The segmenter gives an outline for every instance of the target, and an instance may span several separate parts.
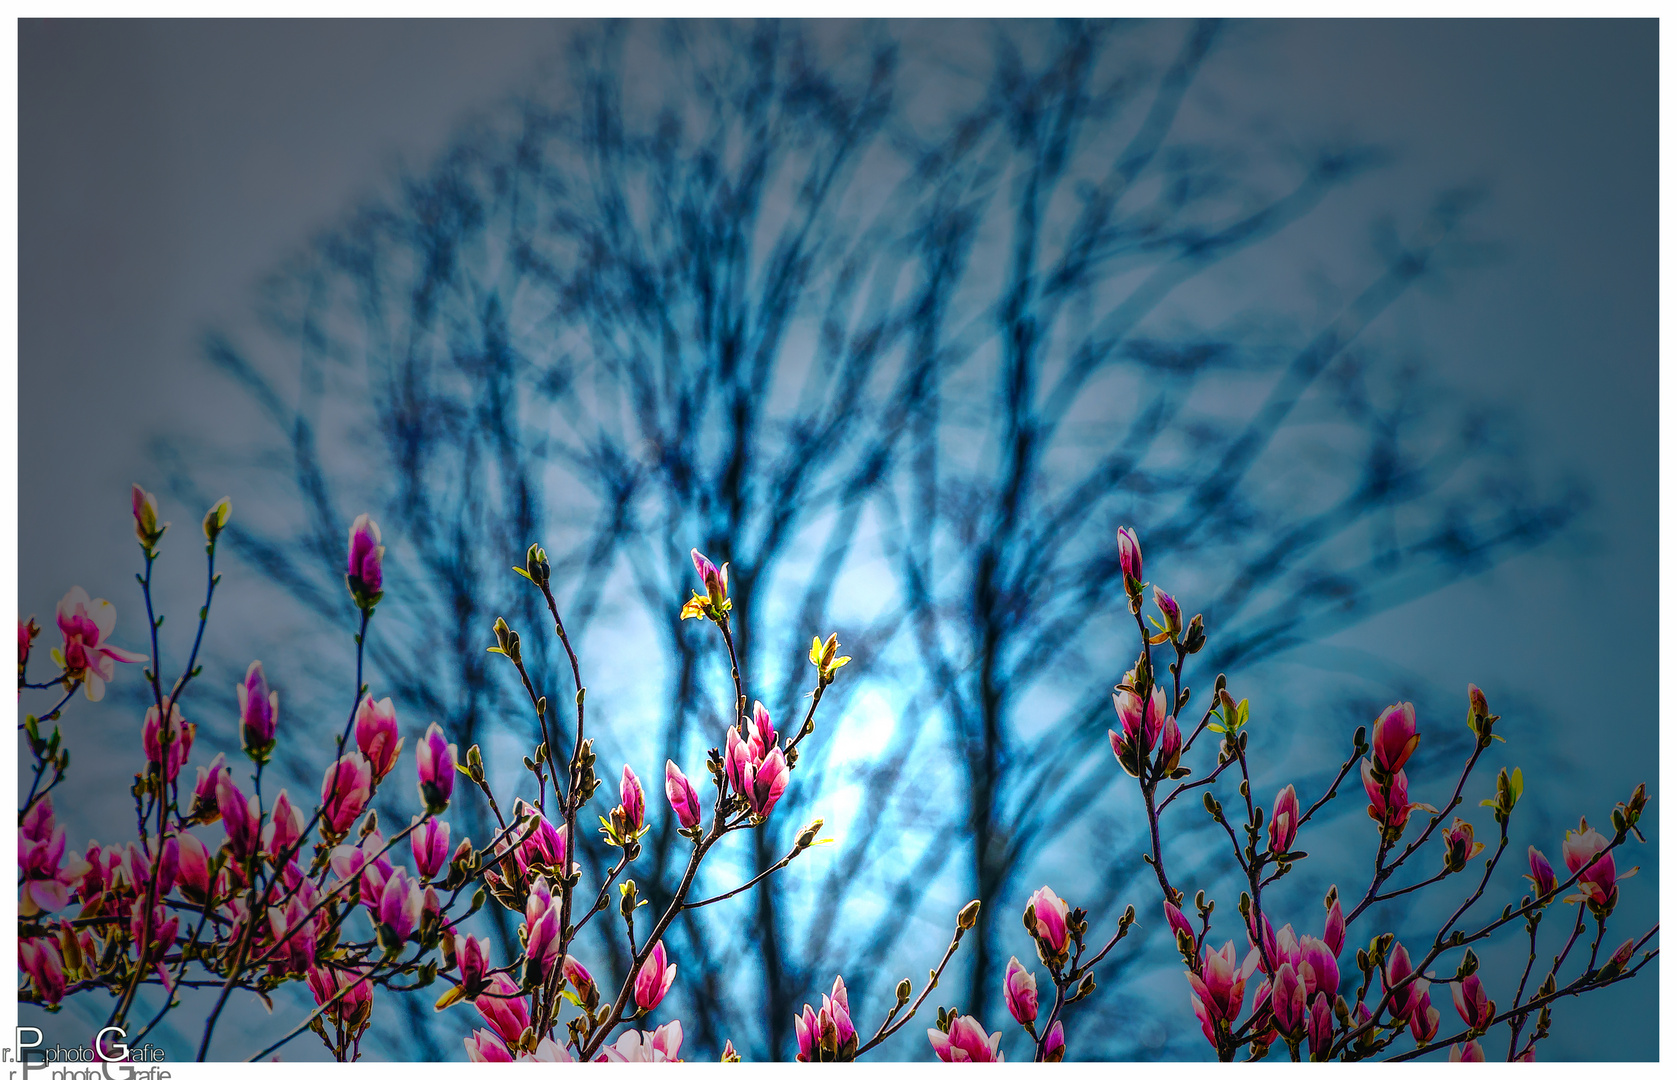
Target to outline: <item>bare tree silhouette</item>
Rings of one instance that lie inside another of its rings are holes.
[[[1230,122],[1185,121],[1199,77],[1227,37],[1220,25],[679,23],[586,25],[553,75],[474,124],[440,160],[320,237],[273,278],[262,300],[263,334],[212,338],[207,351],[273,425],[254,456],[171,442],[176,491],[254,485],[271,513],[229,531],[235,550],[320,619],[343,619],[340,540],[354,512],[375,507],[392,547],[372,665],[402,707],[434,718],[504,772],[534,743],[483,650],[495,617],[535,629],[541,618],[504,569],[534,539],[547,546],[585,669],[658,672],[660,714],[606,726],[601,759],[696,761],[730,710],[725,676],[678,621],[693,546],[729,563],[742,675],[778,718],[793,715],[807,682],[800,642],[835,629],[858,659],[847,695],[875,687],[902,719],[855,764],[812,754],[741,873],[766,869],[801,824],[847,788],[862,792],[855,822],[818,880],[774,877],[741,907],[679,922],[680,1000],[693,1048],[788,1056],[793,1012],[841,970],[864,1002],[937,957],[913,934],[930,883],[948,873],[985,904],[958,1005],[993,1009],[1021,880],[1054,844],[1133,842],[1091,811],[1117,774],[1105,754],[1106,690],[1132,659],[1107,648],[1123,604],[1112,530],[1134,524],[1216,631],[1206,666],[1234,672],[1543,542],[1566,524],[1583,496],[1532,482],[1493,411],[1446,394],[1364,331],[1407,290],[1457,258],[1471,193],[1449,191],[1339,304],[1309,326],[1208,280],[1272,241],[1381,159],[1368,145],[1270,146]],[[636,876],[657,903],[672,886],[670,821],[661,817]],[[659,640],[656,658],[622,655],[606,622],[634,618]],[[1110,921],[1125,903],[1120,881],[1087,881],[1091,915]],[[562,688],[554,641],[526,629],[526,654]]]

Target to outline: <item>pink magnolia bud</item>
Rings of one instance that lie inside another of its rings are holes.
[[[232,853],[236,860],[244,860],[258,850],[260,839],[258,828],[259,813],[254,795],[247,799],[233,781],[229,772],[223,770],[217,780],[216,801]]]
[[[440,813],[448,807],[454,785],[458,747],[447,742],[440,726],[432,722],[422,737],[416,749],[419,790],[427,808],[434,813]]]
[[[372,791],[372,770],[365,757],[358,751],[349,751],[328,767],[324,775],[321,791],[322,818],[330,832],[338,836],[347,834],[366,806]]]
[[[348,560],[346,579],[350,590],[358,606],[370,613],[382,595],[382,561],[385,549],[382,545],[379,527],[365,512],[355,519],[350,532]]]
[[[422,822],[415,818],[416,827],[409,835],[416,866],[422,880],[430,880],[448,865],[449,855],[450,824],[432,816]]]
[[[192,805],[192,817],[195,822],[212,823],[219,819],[220,813],[216,795],[219,778],[224,774],[230,774],[225,764],[225,754],[217,754],[208,765],[198,767]]]
[[[31,616],[28,620],[20,618],[18,622],[18,643],[20,680],[28,661],[34,639],[40,634],[40,628]]]
[[[161,766],[164,754],[164,742],[167,741],[167,767],[164,771],[167,779],[173,781],[188,758],[195,734],[196,725],[186,722],[180,707],[165,700],[165,707],[170,709],[169,721],[166,725],[161,722],[158,708],[154,705],[147,709],[142,729],[142,739],[147,762],[154,767]]]
[[[644,829],[645,806],[643,789],[636,775],[626,763],[623,768],[620,784],[620,806],[631,835],[637,835]]]
[[[1404,986],[1404,981],[1414,973],[1409,954],[1402,944],[1394,944],[1386,963],[1383,973],[1386,989],[1392,995],[1391,1008],[1393,1019],[1401,1023],[1407,1021],[1421,1000],[1421,980],[1417,979]]]
[[[263,847],[270,859],[277,862],[282,856],[291,851],[302,835],[306,822],[302,809],[293,805],[286,790],[282,789],[274,802],[269,821],[263,828]]]
[[[1043,1058],[1045,1062],[1058,1062],[1063,1060],[1065,1052],[1065,1041],[1062,1021],[1056,1021],[1049,1031],[1043,1042]]]
[[[375,782],[383,779],[395,766],[405,741],[400,737],[395,709],[391,698],[387,697],[377,702],[370,696],[363,700],[358,710],[354,731],[357,746],[373,768]]]
[[[1004,976],[1004,990],[1008,1009],[1017,1022],[1022,1025],[1034,1022],[1038,1014],[1039,1003],[1035,976],[1027,971],[1016,957],[1011,957]]]
[[[19,966],[30,978],[39,999],[46,1004],[55,1005],[62,1000],[66,983],[62,955],[56,940],[52,938],[19,938]]]
[[[649,1012],[661,1002],[675,979],[676,965],[668,963],[664,943],[660,941],[654,945],[648,958],[635,975],[634,986],[635,1002],[642,1012]]]
[[[1629,963],[1634,955],[1636,943],[1634,939],[1627,939],[1617,948],[1603,967],[1602,971],[1603,977],[1611,977],[1620,973]]]
[[[708,598],[713,607],[719,608],[727,598],[727,567],[723,566],[720,570],[695,548],[691,552],[693,564],[705,587]]]
[[[672,809],[683,828],[693,828],[699,826],[701,819],[701,808],[698,795],[690,781],[672,761],[666,761],[666,794]]]
[[[557,872],[561,874],[570,873],[566,861],[568,850],[568,839],[564,826],[556,827],[527,802],[520,798],[515,804],[514,813],[515,821],[533,817],[538,821],[534,830],[517,848],[513,857],[520,870],[526,873]]]
[[[761,702],[754,702],[751,736],[753,757],[760,762],[768,751],[777,745],[776,733],[769,712]]]
[[[211,889],[209,874],[210,855],[203,842],[191,833],[181,833],[178,839],[178,873],[177,882],[184,898],[195,905],[202,905],[209,896]]]
[[[591,1003],[597,995],[597,988],[591,975],[585,967],[573,954],[567,953],[562,962],[561,969],[563,978],[570,984],[580,1000],[591,1008]]]
[[[802,1013],[793,1017],[799,1048],[796,1060],[806,1062],[845,1062],[854,1060],[860,1039],[850,1016],[847,992],[841,977],[837,977],[831,995],[824,995],[821,1009],[817,1011],[805,1004]]]
[[[1214,950],[1207,944],[1204,948],[1200,973],[1185,972],[1196,997],[1196,1012],[1201,1013],[1202,1026],[1214,1025],[1217,1020],[1234,1021],[1243,1007],[1246,981],[1258,966],[1259,955],[1256,949],[1250,951],[1243,962],[1237,962],[1234,942],[1229,941],[1222,948]]]
[[[1289,784],[1279,792],[1276,798],[1269,826],[1270,847],[1272,852],[1284,853],[1289,851],[1297,835],[1300,812],[1300,806],[1294,786]]]
[[[1119,548],[1119,558],[1122,571],[1127,580],[1139,583],[1143,576],[1142,552],[1135,531],[1131,528],[1125,527],[1117,530],[1117,541]]]
[[[1346,922],[1342,907],[1336,896],[1326,918],[1323,936],[1323,941],[1337,958],[1341,953],[1346,933]]]
[[[1487,997],[1478,974],[1474,973],[1459,981],[1451,984],[1452,996],[1459,1015],[1470,1028],[1477,1029],[1486,1025],[1495,1014],[1495,1003]]]
[[[482,1017],[507,1045],[517,1046],[525,1030],[531,1026],[528,1009],[516,983],[503,973],[496,973],[492,978],[489,992],[477,998],[473,1003]]]
[[[1308,1028],[1308,1035],[1311,1059],[1317,1061],[1325,1060],[1332,1047],[1334,1022],[1333,1011],[1326,994],[1319,994],[1313,999]]]
[[[249,667],[245,679],[235,687],[240,709],[241,746],[254,762],[266,762],[276,741],[278,706],[278,694],[268,689],[261,661],[253,661]]]
[[[977,1019],[969,1015],[960,1015],[952,1022],[947,1033],[932,1028],[928,1030],[928,1036],[938,1059],[947,1062],[1001,1062],[1005,1059],[999,1048],[1001,1033],[987,1034]]]
[[[1445,847],[1443,858],[1445,867],[1452,872],[1457,872],[1463,869],[1468,861],[1484,849],[1484,844],[1474,842],[1474,831],[1471,823],[1457,817],[1441,834]]]
[[[154,495],[144,490],[139,484],[135,483],[132,488],[132,512],[135,524],[135,534],[140,544],[148,550],[155,546],[157,541],[168,527],[167,523],[159,525],[158,518],[158,506]]]
[[[1577,883],[1580,894],[1592,913],[1602,916],[1611,913],[1618,899],[1617,874],[1609,840],[1581,819],[1578,830],[1568,830],[1563,840],[1563,856],[1570,875],[1581,875]]]
[[[388,928],[398,941],[406,940],[418,926],[423,909],[424,897],[418,883],[409,878],[404,868],[397,868],[385,883],[380,895],[377,915],[379,923]]]
[[[1163,630],[1173,639],[1179,634],[1182,628],[1180,608],[1174,598],[1155,587],[1154,592],[1155,603],[1161,613]]]
[[[536,965],[545,979],[557,960],[560,944],[560,904],[554,900],[544,878],[538,879],[532,888],[525,907],[526,949],[527,962]]]
[[[475,998],[489,986],[488,971],[489,965],[489,941],[464,934],[457,939],[455,950],[460,970],[462,988],[468,999]]]
[[[1449,1057],[1450,1062],[1476,1062],[1483,1063],[1486,1059],[1483,1049],[1476,1040],[1468,1040],[1468,1042],[1451,1045]]]
[[[1160,740],[1159,753],[1160,765],[1164,775],[1171,775],[1180,765],[1183,743],[1180,728],[1174,716],[1167,715],[1163,722]]]
[[[1292,963],[1283,963],[1279,967],[1273,981],[1273,986],[1269,999],[1273,1020],[1280,1033],[1291,1041],[1300,1038],[1308,1016],[1304,988]]]
[[[1181,910],[1173,903],[1165,900],[1164,908],[1168,924],[1172,929],[1173,936],[1177,934],[1186,933],[1191,943],[1197,940],[1197,936],[1191,923]]]
[[[1375,771],[1368,759],[1364,759],[1361,768],[1362,778],[1370,803],[1368,814],[1388,835],[1401,836],[1413,807],[1408,798],[1408,784],[1406,775],[1400,770],[1383,781]]]
[[[1525,876],[1533,883],[1534,891],[1538,899],[1543,899],[1553,893],[1557,886],[1556,876],[1546,856],[1534,846],[1530,846],[1527,851],[1531,874]]]
[[[1033,893],[1027,903],[1026,926],[1036,940],[1045,946],[1049,956],[1062,961],[1069,955],[1070,940],[1067,922],[1069,913],[1069,905],[1055,894],[1049,886],[1043,886]]]
[[[1431,1006],[1427,980],[1421,979],[1415,983],[1420,988],[1411,1003],[1409,1026],[1412,1037],[1419,1043],[1430,1042],[1436,1035],[1439,1027],[1440,1015],[1438,1009]]]
[[[1415,711],[1411,702],[1400,702],[1385,709],[1375,724],[1373,736],[1373,755],[1376,768],[1388,775],[1398,772],[1413,753],[1420,740],[1417,730]]]

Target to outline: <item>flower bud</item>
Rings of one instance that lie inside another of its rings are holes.
[[[235,687],[240,711],[241,746],[250,758],[259,764],[267,761],[276,741],[278,706],[278,693],[269,690],[261,662],[253,661],[247,670],[246,678]]]
[[[416,760],[419,790],[427,809],[436,814],[446,809],[451,798],[456,768],[457,749],[455,744],[448,743],[439,725],[433,722],[422,737],[416,749]]]
[[[346,582],[357,605],[363,612],[370,615],[382,595],[382,562],[385,550],[378,525],[364,512],[355,519],[350,532]]]
[[[155,497],[136,483],[133,487],[132,496],[132,506],[135,523],[135,534],[142,547],[149,551],[154,548],[156,544],[168,527],[168,523],[159,524],[157,517],[157,503]]]

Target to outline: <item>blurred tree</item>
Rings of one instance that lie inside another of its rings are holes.
[[[787,729],[810,682],[801,641],[836,628],[859,662],[845,671],[841,706],[872,690],[899,719],[877,745],[817,737],[741,875],[767,867],[809,817],[859,788],[860,806],[842,844],[812,880],[790,876],[677,922],[678,994],[694,1057],[730,1038],[749,1056],[790,1056],[792,1014],[840,972],[870,1002],[936,955],[950,910],[921,911],[939,879],[987,914],[963,955],[962,1009],[993,1014],[1022,877],[1053,846],[1114,838],[1088,813],[1118,773],[1105,752],[1107,688],[1133,660],[1106,647],[1127,619],[1112,536],[1118,524],[1138,528],[1150,561],[1215,632],[1202,668],[1235,671],[1539,543],[1566,524],[1581,496],[1534,489],[1498,419],[1359,339],[1399,295],[1466,251],[1457,234],[1471,195],[1446,192],[1406,239],[1386,242],[1367,281],[1307,319],[1223,270],[1251,264],[1333,192],[1380,162],[1374,147],[1267,145],[1255,130],[1192,107],[1193,90],[1227,34],[1218,24],[899,24],[678,22],[581,26],[554,74],[475,123],[440,160],[320,237],[268,284],[261,336],[213,338],[207,353],[263,410],[277,435],[255,457],[172,443],[178,493],[264,483],[263,513],[235,519],[233,546],[320,619],[344,620],[341,551],[348,520],[365,507],[382,521],[392,558],[371,651],[376,686],[507,770],[535,741],[519,690],[483,651],[496,615],[520,627],[551,697],[574,693],[534,596],[504,569],[534,540],[546,545],[586,679],[661,685],[659,715],[626,723],[608,702],[596,733],[603,764],[631,758],[655,788],[663,756],[693,767],[720,730],[732,696],[709,636],[676,618],[693,580],[688,547],[730,564],[742,675]],[[657,903],[674,883],[677,838],[661,814],[636,876]],[[1088,880],[1092,916],[1110,922],[1125,901],[1117,882]],[[624,618],[658,637],[655,657],[616,649]],[[1079,1053],[1118,1052],[1120,1034],[1091,1031]],[[467,795],[456,811],[485,836],[485,810]],[[416,1013],[424,1055],[452,1054]],[[502,949],[514,947],[513,921],[492,910]],[[905,1034],[892,1053],[926,1056]]]

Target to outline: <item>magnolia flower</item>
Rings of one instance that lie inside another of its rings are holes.
[[[1294,786],[1289,784],[1279,792],[1276,798],[1269,826],[1270,847],[1272,852],[1283,853],[1289,851],[1297,835],[1300,815],[1300,806]]]
[[[18,624],[18,658],[19,672],[21,681],[31,652],[34,639],[40,634],[40,628],[33,618],[26,619],[20,618]],[[20,686],[19,695],[23,690]]]
[[[1578,830],[1567,830],[1563,842],[1563,857],[1570,875],[1580,875],[1577,882],[1579,895],[1568,898],[1568,902],[1584,901],[1593,913],[1602,916],[1611,913],[1618,899],[1617,881],[1634,875],[1635,870],[1623,875],[1617,875],[1609,840],[1581,819]]]
[[[373,769],[375,782],[383,779],[395,766],[405,741],[400,737],[395,709],[391,698],[387,697],[378,701],[369,696],[363,699],[358,709],[354,729],[356,744]]]
[[[1231,1023],[1239,1014],[1243,1006],[1246,980],[1258,966],[1259,954],[1256,948],[1250,951],[1243,962],[1236,964],[1235,942],[1229,941],[1221,949],[1213,950],[1208,944],[1204,949],[1200,974],[1185,972],[1195,996],[1193,1004],[1209,1040],[1215,1043],[1213,1031],[1219,1021],[1225,1024]]]
[[[488,991],[475,999],[473,1003],[482,1017],[507,1046],[517,1046],[524,1032],[530,1025],[530,1016],[517,984],[504,973],[496,973],[492,978]]]
[[[1336,958],[1327,944],[1321,940],[1307,935],[1299,939],[1297,969],[1308,995],[1323,991],[1331,996],[1336,993],[1339,983],[1339,972]]]
[[[97,701],[103,699],[105,686],[113,677],[115,662],[130,663],[146,660],[147,656],[116,647],[106,640],[114,629],[116,615],[114,607],[105,599],[91,600],[85,590],[76,585],[57,605],[57,623],[63,636],[63,649],[55,651],[55,656],[70,683],[82,681],[88,700]]]
[[[365,512],[354,520],[350,533],[346,580],[352,596],[363,611],[370,614],[382,594],[382,561],[385,549],[382,545],[379,527]]]
[[[841,977],[836,977],[831,995],[824,995],[821,1009],[816,1011],[806,1004],[801,1014],[793,1017],[799,1049],[795,1060],[805,1062],[853,1061],[859,1044],[859,1036],[851,1020],[846,989]]]
[[[321,791],[322,819],[333,834],[340,836],[347,834],[366,806],[372,794],[372,770],[366,758],[358,751],[349,751],[328,767],[324,776]]]
[[[759,757],[760,743],[756,732],[749,740],[741,739],[737,728],[730,727],[725,758],[725,773],[736,792],[743,797],[756,815],[766,817],[784,792],[789,776],[784,754],[777,745]]]
[[[635,975],[634,986],[635,1002],[642,1012],[649,1012],[658,1005],[667,993],[675,978],[676,965],[668,963],[664,943],[660,941],[654,945],[649,956]]]
[[[265,763],[275,743],[278,711],[278,694],[268,689],[261,661],[253,661],[247,670],[246,678],[235,687],[241,716],[240,730],[242,747],[253,761]]]
[[[1165,775],[1173,774],[1180,764],[1183,746],[1183,742],[1180,728],[1175,717],[1167,714],[1162,725],[1159,747],[1160,768]]]
[[[1180,608],[1174,598],[1154,587],[1154,599],[1163,619],[1162,630],[1169,638],[1174,638],[1180,633],[1182,625]]]
[[[341,969],[328,966],[309,968],[305,980],[318,1006],[325,1006],[336,998],[338,1002],[322,1014],[339,1026],[348,1029],[364,1027],[370,1017],[373,988],[372,982],[357,968]]]
[[[614,1044],[606,1046],[595,1060],[634,1063],[680,1062],[679,1054],[683,1038],[682,1026],[679,1021],[672,1021],[650,1032],[631,1030],[624,1032]]]
[[[701,808],[698,795],[690,781],[672,761],[667,760],[666,769],[666,794],[671,807],[683,828],[693,828],[699,826],[701,819]]]
[[[501,1038],[492,1031],[484,1029],[476,1029],[464,1042],[468,1060],[475,1063],[511,1063],[514,1059]]]
[[[522,1053],[514,1060],[518,1062],[575,1063],[575,1060],[563,1046],[550,1036],[540,1039],[534,1051],[527,1053]]]
[[[1022,1025],[1034,1022],[1038,1014],[1038,996],[1035,976],[1027,971],[1016,957],[1011,957],[1004,976],[1004,991],[1008,1009],[1016,1021]]]
[[[1068,926],[1069,905],[1055,894],[1050,887],[1044,886],[1034,892],[1028,900],[1025,918],[1027,928],[1044,952],[1044,962],[1063,962],[1069,954],[1070,941]]]
[[[414,828],[409,837],[416,866],[422,880],[428,880],[436,876],[448,864],[449,852],[450,826],[447,822],[434,817],[424,819],[422,823],[416,816],[413,820]]]
[[[447,742],[440,726],[434,722],[427,728],[416,749],[417,767],[420,793],[428,809],[434,813],[440,813],[447,808],[452,794],[457,762],[457,746]]]
[[[1482,1062],[1486,1060],[1483,1050],[1475,1039],[1466,1042],[1452,1045],[1450,1051],[1449,1058],[1450,1062]]]
[[[1375,767],[1386,775],[1397,773],[1413,753],[1420,740],[1416,727],[1415,711],[1412,703],[1400,702],[1386,708],[1375,723],[1373,737],[1373,756]]]
[[[1196,935],[1191,923],[1180,909],[1173,903],[1165,900],[1164,907],[1168,923],[1172,929],[1173,936],[1185,933],[1191,942],[1196,941]]]
[[[569,983],[584,1006],[591,1009],[598,1003],[598,989],[591,975],[586,968],[573,954],[567,953],[561,964],[562,977]]]
[[[396,868],[385,882],[380,894],[377,914],[379,923],[388,928],[398,941],[406,940],[418,927],[424,904],[424,895],[418,883],[408,877],[405,868]]]
[[[968,1015],[961,1015],[952,1020],[947,1033],[934,1028],[928,1030],[928,1036],[938,1059],[947,1062],[1001,1062],[1005,1060],[999,1049],[1001,1033],[987,1034],[976,1018]]]
[[[385,883],[394,872],[394,867],[389,858],[378,854],[384,847],[384,840],[379,830],[372,830],[359,846],[339,845],[333,849],[329,858],[330,866],[340,882],[360,877],[361,883],[361,903],[376,915],[379,901]]]

